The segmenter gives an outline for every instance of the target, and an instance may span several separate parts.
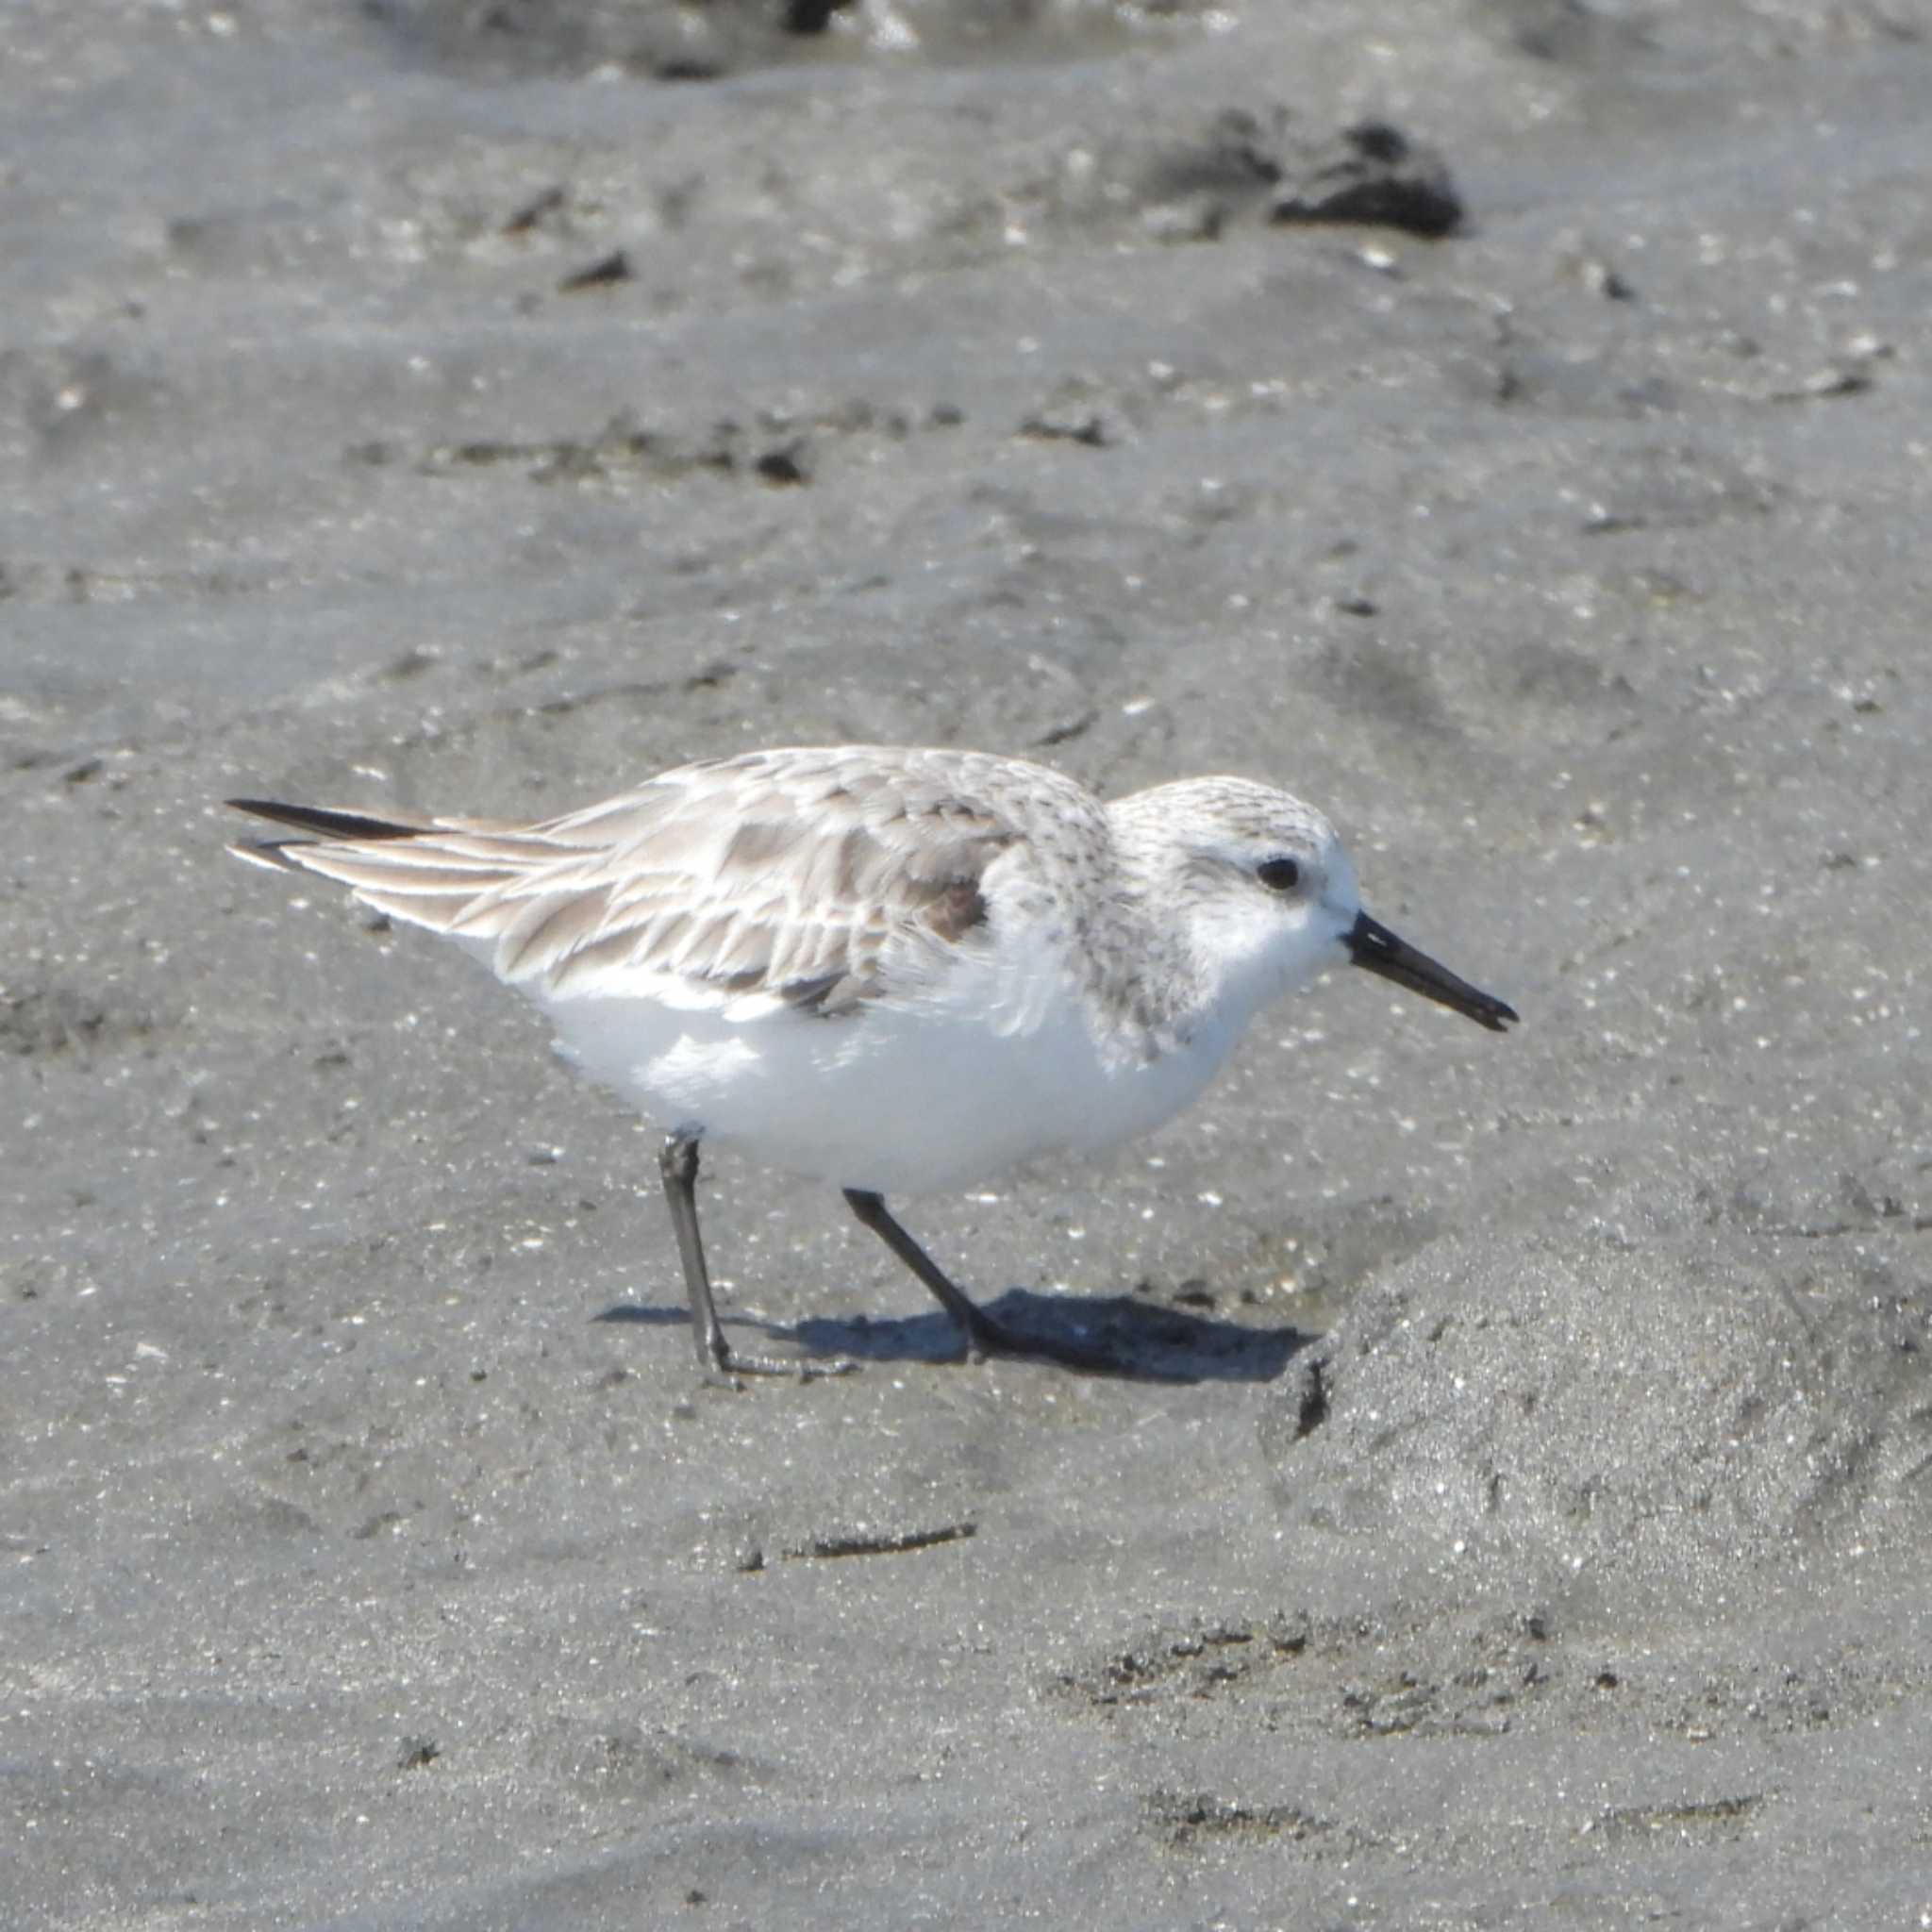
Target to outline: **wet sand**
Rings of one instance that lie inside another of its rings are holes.
[[[0,1926],[1918,1925],[1932,1912],[1932,1441],[1925,945],[1932,40],[1908,6],[1313,5],[1237,12],[908,7],[786,34],[769,10],[266,5],[244,11],[26,8],[1,21],[0,790],[10,833],[0,902]],[[1106,1167],[1056,1162],[899,1208],[938,1257],[997,1308],[1113,1338],[1141,1378],[950,1362],[942,1321],[834,1194],[720,1158],[703,1186],[727,1321],[861,1373],[736,1393],[698,1385],[648,1132],[552,1059],[540,1021],[451,950],[224,858],[229,793],[518,814],[586,802],[681,759],[775,741],[958,742],[1044,758],[1108,791],[1222,769],[1291,786],[1343,826],[1376,913],[1524,1014],[1504,1041],[1355,974],[1271,1010],[1200,1108]],[[1363,162],[1361,124],[1393,127],[1463,210],[1452,232],[1293,221]]]

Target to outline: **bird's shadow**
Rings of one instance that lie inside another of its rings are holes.
[[[1014,1287],[983,1306],[986,1313],[1017,1338],[1040,1341],[1042,1355],[1073,1372],[1112,1378],[1170,1383],[1271,1381],[1281,1375],[1295,1354],[1318,1338],[1290,1325],[1256,1327],[1132,1296],[1045,1295]],[[772,1337],[789,1339],[800,1347],[802,1363],[841,1358],[864,1363],[914,1362],[938,1364],[959,1361],[963,1347],[958,1330],[943,1310],[907,1317],[810,1318],[792,1326],[725,1317],[728,1326],[750,1325]],[[600,1322],[684,1327],[690,1319],[683,1307],[616,1304],[593,1318]],[[1094,1359],[1068,1362],[1061,1357],[1070,1351]]]

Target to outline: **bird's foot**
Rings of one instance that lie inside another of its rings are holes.
[[[743,1376],[761,1376],[791,1379],[802,1383],[855,1373],[860,1365],[852,1358],[767,1357],[744,1354],[722,1344],[713,1354],[713,1359],[705,1375],[707,1384],[741,1391],[744,1388]]]
[[[1022,1334],[975,1308],[973,1320],[965,1324],[965,1360],[974,1364],[994,1357],[1050,1361],[1063,1367],[1092,1374],[1124,1374],[1127,1365],[1106,1350],[1055,1338]]]

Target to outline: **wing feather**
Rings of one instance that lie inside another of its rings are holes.
[[[412,823],[248,801],[242,808],[317,835],[239,848],[244,858],[335,878],[388,914],[487,947],[499,975],[542,995],[644,996],[747,1011],[780,1005],[825,1016],[847,1013],[941,972],[957,950],[986,942],[993,911],[985,884],[990,867],[1044,834],[1104,838],[1103,808],[1081,787],[1053,772],[979,754],[848,747],[757,753],[685,766],[609,801],[530,825],[445,818]]]

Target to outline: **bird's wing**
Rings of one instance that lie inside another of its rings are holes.
[[[441,817],[418,823],[241,800],[241,807],[314,836],[236,848],[242,858],[341,880],[372,908],[476,946],[504,979],[542,995],[644,996],[680,1005],[729,1007],[734,1018],[781,1006],[829,1016],[851,1012],[943,971],[950,956],[988,938],[987,868],[1033,839],[1045,814],[1104,822],[1091,794],[1059,774],[975,754],[846,748],[757,753],[683,767],[592,808],[525,826]]]

